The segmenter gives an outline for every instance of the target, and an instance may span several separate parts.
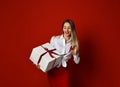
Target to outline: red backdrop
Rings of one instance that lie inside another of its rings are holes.
[[[1,56],[0,61],[0,87],[38,87],[49,87],[48,79],[47,78],[47,74],[43,73],[38,69],[30,62],[29,58],[32,48],[42,44],[50,40],[51,36],[60,34],[62,33],[61,28],[62,21],[67,18],[71,18],[75,23],[80,44],[80,53],[81,61],[79,65],[73,65],[74,69],[70,71],[70,83],[65,83],[70,85],[72,87],[86,87],[120,87],[120,67],[119,69],[120,63],[119,64],[120,58],[120,16],[119,18],[120,12],[120,5],[119,0],[72,0],[59,0],[61,1],[56,0],[52,1],[44,0],[40,1],[40,0],[5,0],[0,2],[0,51]]]

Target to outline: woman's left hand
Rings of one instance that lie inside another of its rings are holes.
[[[78,50],[76,46],[74,46],[72,51],[73,55],[77,55]]]

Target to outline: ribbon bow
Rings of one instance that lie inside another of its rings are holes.
[[[53,58],[54,58],[56,57],[51,54],[53,54],[60,55],[52,51],[57,50],[55,49],[49,50],[48,48],[41,46],[46,52],[41,55],[37,63],[38,64],[39,64],[42,57],[43,56],[47,53]]]

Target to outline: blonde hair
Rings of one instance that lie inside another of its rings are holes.
[[[72,43],[72,47],[76,47],[78,53],[79,48],[79,44],[78,40],[75,26],[74,22],[70,19],[68,19],[64,21],[62,25],[62,30],[63,28],[63,27],[66,22],[70,24],[72,32],[71,33]]]

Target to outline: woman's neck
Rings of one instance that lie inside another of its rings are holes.
[[[66,43],[70,38],[70,36],[67,36],[63,35],[65,39]]]

